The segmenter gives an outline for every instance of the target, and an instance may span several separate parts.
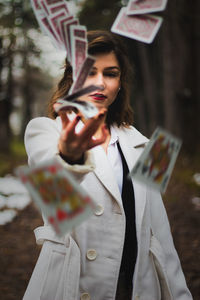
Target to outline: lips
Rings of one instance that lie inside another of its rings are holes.
[[[98,93],[96,93],[89,96],[91,97],[95,100],[97,100],[101,101],[106,99],[107,98],[104,94]]]

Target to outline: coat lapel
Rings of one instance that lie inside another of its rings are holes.
[[[119,142],[125,158],[130,171],[131,171],[142,152],[146,143],[148,142],[148,139],[142,135],[135,129],[134,130],[124,129],[115,128],[117,132],[119,138]],[[140,236],[140,235],[142,220],[144,212],[146,201],[146,186],[139,182],[133,179],[132,181],[134,189],[135,199],[136,220],[137,234],[138,240]]]
[[[116,179],[115,179],[113,171],[107,158],[107,156],[104,150],[101,146],[98,146],[94,148],[93,147],[92,151],[94,155],[95,168],[94,172],[98,178],[102,183],[105,187],[119,203],[122,203],[121,196],[117,183]]]
[[[135,129],[131,130],[126,128],[124,129],[115,127],[116,132],[119,138],[119,142],[123,153],[127,163],[129,170],[131,171],[136,162],[143,150],[145,145],[149,140],[141,134]],[[96,166],[94,172],[98,178],[102,183],[105,187],[117,201],[122,206],[122,200],[120,192],[115,178],[111,167],[109,163],[105,152],[101,146],[97,146],[91,150],[94,155],[94,161]],[[146,186],[134,180],[132,180],[134,188],[135,198],[136,220],[137,233],[138,241],[140,236],[141,226],[143,216],[146,202]]]

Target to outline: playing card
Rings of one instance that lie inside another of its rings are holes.
[[[40,0],[31,0],[31,3],[34,13],[39,24],[41,27],[41,24],[40,19],[44,17],[46,15],[45,11],[41,5],[40,2]]]
[[[68,53],[68,59],[71,63],[72,55],[71,43],[70,34],[70,26],[73,25],[78,25],[79,22],[78,19],[73,17],[73,18],[67,21],[64,21],[63,23],[63,27],[64,31],[62,33],[65,41],[68,41],[66,42],[68,49],[67,47]]]
[[[66,15],[69,15],[70,13],[66,2],[62,1],[58,1],[58,3],[53,4],[49,6],[50,13],[52,13],[52,14],[57,12],[61,10],[62,9],[64,9],[66,13]],[[49,0],[45,0],[47,1]]]
[[[127,8],[123,7],[120,11],[117,17],[112,26],[111,31],[118,34],[143,42],[147,43],[151,43],[152,42],[160,27],[162,22],[162,18],[157,16],[150,15],[128,16],[126,12],[127,12]]]
[[[127,14],[130,15],[135,15],[148,13],[160,11],[164,10],[166,8],[167,0],[145,0],[137,1],[133,0],[135,1],[129,1],[127,8]]]
[[[168,183],[179,151],[181,146],[181,140],[175,137],[164,129],[158,127],[154,132],[150,140],[133,168],[130,173],[130,176],[137,180],[138,180],[151,186],[156,189],[160,190],[161,193],[164,193],[166,189]]]
[[[49,14],[48,6],[47,5],[45,1],[46,0],[39,0],[40,6],[43,10],[45,15],[48,16]]]
[[[45,0],[48,5],[49,5],[57,4],[65,1],[62,0]]]
[[[57,21],[60,33],[61,33],[61,38],[64,44],[66,51],[68,51],[69,47],[68,43],[68,39],[65,35],[65,31],[64,29],[65,25],[65,21],[67,23],[69,21],[74,19],[75,18],[71,15],[69,15],[58,19]]]
[[[62,36],[59,24],[60,24],[59,22],[60,18],[61,20],[65,17],[66,19],[66,11],[63,9],[62,9],[57,12],[49,15],[48,19],[50,24],[51,24],[51,27],[54,28],[54,31],[56,35],[58,40],[59,40],[62,45],[63,43],[63,48],[65,45],[63,40],[63,36]]]
[[[57,108],[55,108],[55,112],[71,110],[75,109],[79,111],[83,116],[86,120],[87,119],[94,117],[98,112],[98,110],[95,105],[89,102],[82,100],[77,100],[79,99],[72,101],[62,100],[58,100],[57,103],[62,104]]]
[[[98,112],[98,110],[94,104],[87,102],[83,100],[78,100],[78,97],[85,95],[97,90],[102,90],[102,86],[90,85],[79,90],[72,94],[66,96],[61,99],[58,100],[57,103],[62,104],[59,107],[55,108],[55,111],[58,112],[62,110],[62,111],[66,111],[68,110],[70,111],[75,109],[75,111],[79,111],[83,116],[86,119],[94,117]]]
[[[70,37],[75,36],[75,37],[79,37],[85,39],[87,38],[87,30],[86,26],[78,25],[71,25],[70,28]]]
[[[78,97],[80,97],[87,94],[92,93],[92,92],[97,90],[99,91],[103,90],[103,87],[101,86],[94,85],[90,85],[85,87],[84,87],[78,90],[77,90],[71,94],[69,94],[63,97],[62,99],[65,100],[70,100],[70,101],[78,99]]]
[[[39,15],[40,23],[39,21],[41,29],[46,35],[48,35],[55,47],[60,49],[61,48],[61,44],[60,40],[56,31],[49,21],[48,19],[49,18],[45,16],[41,17]]]
[[[58,159],[53,159],[40,164],[33,168],[26,166],[20,167],[15,171],[30,193],[37,206],[40,208],[43,214],[58,235],[64,235],[89,217],[92,213],[96,205],[83,188],[79,185],[68,171],[59,163]]]
[[[82,88],[85,81],[93,65],[96,60],[94,56],[88,55],[85,60],[80,69],[80,70],[76,79],[73,83],[70,89],[69,94],[71,94],[78,90]]]
[[[40,13],[41,11],[40,0],[31,0],[31,4],[33,9],[35,13],[39,13],[38,12]]]
[[[78,37],[72,35],[71,44],[71,53],[72,59],[71,59],[73,70],[73,80],[75,80],[81,67],[85,60],[87,55],[87,40],[82,38]]]

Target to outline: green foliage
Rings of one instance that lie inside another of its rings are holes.
[[[25,147],[23,141],[17,139],[13,139],[11,142],[10,147],[11,154],[15,157],[20,158],[24,158],[26,155]]]
[[[19,165],[28,163],[27,162],[27,157],[23,141],[22,140],[14,139],[13,139],[10,144],[10,148],[8,152],[0,153],[0,177],[2,177],[9,173],[13,173],[14,168],[18,166]]]

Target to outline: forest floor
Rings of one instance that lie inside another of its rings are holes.
[[[192,198],[196,197],[200,197],[200,187],[194,181],[192,176],[196,173],[200,173],[200,159],[198,155],[194,157],[188,157],[180,153],[166,193],[164,196],[164,202],[170,222],[175,245],[181,261],[182,267],[184,271],[187,283],[195,300],[200,300],[200,209],[192,203]],[[38,257],[40,250],[40,246],[36,245],[33,230],[38,226],[42,225],[42,220],[40,214],[32,202],[23,210],[19,212],[12,222],[0,227],[0,299],[5,300],[21,300]],[[5,165],[5,159],[7,157],[0,156],[0,162],[4,162],[1,166],[5,166],[0,171],[0,176],[4,176],[7,171],[11,172],[15,166],[25,162],[25,158],[20,156],[17,159],[9,160],[9,165]]]

